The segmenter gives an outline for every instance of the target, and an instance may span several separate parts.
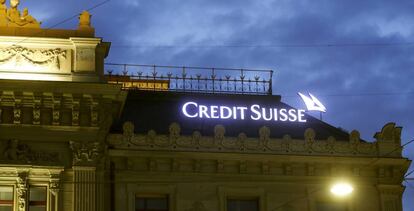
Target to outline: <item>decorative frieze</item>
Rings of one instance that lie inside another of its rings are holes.
[[[5,48],[0,48],[0,70],[10,70],[10,67],[17,71],[31,71],[44,72],[59,71],[61,68],[61,64],[66,60],[67,56],[67,51],[58,48],[54,49],[34,49],[16,45],[12,45],[11,47]],[[30,69],[26,67],[32,67]]]
[[[56,164],[60,162],[59,153],[55,152],[47,152],[33,151],[29,145],[21,143],[18,139],[12,139],[7,141],[6,147],[3,152],[3,156],[0,160],[0,163],[26,164]]]
[[[214,136],[204,137],[200,132],[196,131],[191,135],[181,135],[181,130],[178,123],[172,123],[169,128],[169,134],[158,134],[153,130],[148,131],[147,135],[134,133],[134,125],[130,122],[125,122],[123,134],[110,134],[107,138],[107,142],[113,147],[117,149],[157,150],[180,151],[194,150],[201,151],[214,152],[218,151],[225,152],[237,152],[271,154],[289,154],[344,155],[375,156],[381,155],[378,148],[386,148],[389,152],[396,148],[394,143],[392,146],[384,146],[384,140],[379,140],[376,142],[364,142],[360,140],[360,136],[358,131],[351,131],[349,140],[337,140],[331,136],[324,140],[316,140],[316,133],[311,127],[304,131],[304,140],[293,139],[287,134],[280,139],[274,138],[270,138],[270,129],[264,126],[259,129],[257,138],[253,138],[247,137],[245,133],[241,132],[237,137],[229,137],[225,136],[225,127],[221,125],[214,126]],[[401,154],[394,154],[394,156],[401,156]]]
[[[1,124],[31,124],[36,125],[71,126],[94,127],[102,127],[106,134],[112,122],[112,115],[106,115],[116,109],[111,105],[112,101],[106,102],[109,104],[108,109],[101,109],[104,97],[100,95],[77,95],[69,93],[54,93],[16,92],[11,91],[9,92],[3,91],[3,93],[0,97],[0,114],[1,114],[4,108],[12,108],[6,115],[0,115],[0,125]],[[108,122],[100,121],[100,110],[104,110],[101,113],[105,116],[109,116]],[[80,119],[82,114],[82,124]],[[6,121],[1,121],[3,119]]]
[[[73,165],[79,165],[90,166],[88,165],[94,166],[100,163],[102,156],[103,158],[103,153],[104,149],[101,143],[97,142],[78,142],[70,141],[70,148],[72,149],[73,159]]]

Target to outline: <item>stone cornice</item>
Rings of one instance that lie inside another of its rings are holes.
[[[400,146],[398,142],[388,142],[381,140],[370,143],[360,141],[359,132],[355,131],[351,132],[349,140],[336,141],[334,137],[330,137],[326,140],[315,140],[316,135],[314,129],[308,128],[304,134],[305,140],[300,140],[292,139],[288,134],[280,139],[270,137],[270,129],[264,126],[258,130],[258,138],[249,138],[244,133],[240,133],[237,137],[225,137],[225,128],[221,125],[217,125],[214,129],[214,136],[208,137],[203,136],[200,132],[196,131],[190,136],[180,134],[180,127],[178,123],[172,123],[169,128],[169,135],[157,134],[154,130],[150,130],[147,134],[134,134],[134,125],[130,122],[125,122],[123,126],[123,134],[111,134],[107,137],[107,141],[110,146],[116,149],[154,150],[171,151],[189,151],[212,152],[245,153],[276,154],[318,155],[344,156],[377,157],[385,156],[388,157],[401,157],[401,153],[398,152],[390,154],[381,154],[379,149],[382,151],[392,152],[397,150]]]

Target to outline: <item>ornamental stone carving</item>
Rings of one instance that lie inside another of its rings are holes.
[[[39,22],[29,14],[28,8],[24,8],[23,12],[22,13],[18,10],[18,6],[21,2],[18,0],[10,0],[10,8],[8,8],[5,4],[5,0],[1,0],[3,1],[0,1],[0,26],[22,27],[31,28],[40,28],[40,26],[41,22]]]
[[[7,147],[4,153],[4,156],[5,160],[18,161],[27,162],[27,157],[29,153],[29,150],[27,145],[22,144],[21,145],[17,139],[13,139],[8,141]]]
[[[270,129],[268,127],[264,126],[260,128],[259,131],[259,139],[262,144],[267,143],[270,138]]]
[[[27,192],[27,172],[22,172],[18,174],[16,188],[17,198],[18,210],[20,211],[24,211],[26,210]]]
[[[377,140],[377,141],[382,142],[401,143],[401,133],[402,129],[401,127],[397,127],[396,128],[395,123],[388,123],[382,128],[381,132],[377,132],[374,136]]]
[[[130,140],[134,135],[134,131],[135,127],[133,123],[129,121],[128,121],[123,124],[123,134],[125,139]]]
[[[61,69],[62,60],[65,60],[67,56],[66,51],[58,48],[54,49],[31,49],[21,46],[13,45],[12,47],[0,49],[0,69],[8,69],[12,66],[14,70],[20,70],[25,71],[29,65],[33,69],[37,69],[43,72],[46,70],[51,71],[56,71]]]
[[[98,164],[103,156],[103,147],[101,143],[97,142],[76,142],[70,141],[70,148],[72,149],[73,155],[73,165],[94,165]]]
[[[198,131],[194,131],[192,134],[192,141],[194,145],[199,144],[200,140],[202,136],[200,132]]]
[[[157,134],[155,130],[149,130],[147,134],[147,139],[149,143],[153,143],[155,139]]]
[[[59,154],[55,152],[38,152],[32,151],[30,147],[26,144],[19,143],[21,142],[17,139],[13,139],[8,141],[6,148],[3,153],[3,159],[0,159],[0,161],[3,160],[9,162],[7,163],[32,164],[55,164],[59,162]]]
[[[309,129],[306,129],[304,134],[305,142],[312,142],[310,143],[314,142],[316,135],[315,131],[311,128],[307,128]]]
[[[222,125],[216,125],[214,128],[214,137],[216,140],[216,141],[220,142],[224,139],[225,131],[225,127]]]
[[[242,147],[243,148],[247,139],[247,135],[244,133],[239,133],[239,135],[237,137],[237,141],[238,145]]]
[[[110,134],[107,141],[112,146],[119,149],[124,149],[155,150],[157,149],[177,151],[194,150],[210,152],[236,152],[278,154],[310,154],[329,155],[333,154],[344,155],[377,156],[380,150],[388,152],[396,147],[396,143],[370,142],[364,142],[359,140],[359,133],[353,131],[346,140],[336,140],[336,137],[331,136],[324,140],[316,140],[316,132],[312,129],[307,129],[304,133],[304,139],[292,138],[288,133],[281,138],[270,138],[270,129],[263,127],[259,130],[259,137],[248,137],[242,131],[237,137],[229,137],[225,136],[225,127],[217,124],[214,128],[214,136],[203,136],[199,131],[195,131],[190,135],[184,135],[179,132],[179,125],[174,123],[170,125],[168,134],[157,134],[154,130],[150,130],[147,134],[134,134],[130,141],[124,141],[124,134]],[[391,156],[401,156],[401,152],[396,152]]]
[[[181,129],[179,124],[174,122],[175,123],[170,124],[169,129],[169,133],[170,139],[177,139],[180,135]]]
[[[79,28],[80,30],[85,29],[89,29],[93,28],[91,26],[91,14],[87,11],[85,10],[84,12],[83,10],[79,17]]]
[[[349,138],[349,142],[355,144],[355,143],[359,143],[360,141],[360,134],[357,130],[353,130],[350,134]]]
[[[50,190],[52,194],[56,196],[58,193],[60,189],[60,174],[53,174],[50,176],[50,180],[49,189]]]
[[[207,211],[207,210],[202,202],[198,201],[197,201],[193,203],[191,208],[190,208],[185,211]]]

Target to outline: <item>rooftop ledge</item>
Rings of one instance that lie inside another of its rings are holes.
[[[81,37],[95,37],[95,31],[93,28],[79,29],[75,30],[59,29],[49,29],[35,28],[13,27],[0,27],[0,36],[17,36],[38,37],[60,38]]]

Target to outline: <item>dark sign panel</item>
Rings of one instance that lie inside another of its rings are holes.
[[[181,128],[181,133],[189,135],[198,130],[202,135],[206,135],[210,136],[214,134],[214,127],[219,124],[224,126],[226,130],[225,136],[236,136],[243,132],[249,137],[257,137],[259,129],[264,126],[270,127],[271,137],[282,137],[289,134],[292,138],[303,138],[304,131],[308,128],[313,128],[316,132],[317,139],[325,139],[330,136],[334,136],[338,140],[348,140],[348,134],[341,130],[325,123],[309,115],[302,109],[294,108],[282,102],[280,96],[211,94],[189,93],[165,92],[139,91],[130,91],[124,109],[120,118],[116,120],[111,132],[122,133],[122,124],[126,121],[130,121],[134,123],[136,133],[146,133],[150,130],[154,130],[160,134],[168,134],[169,125],[174,122],[180,124]]]

